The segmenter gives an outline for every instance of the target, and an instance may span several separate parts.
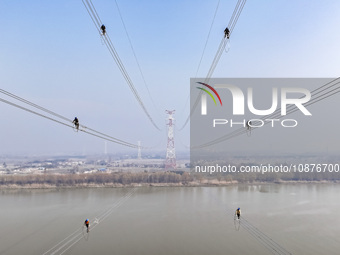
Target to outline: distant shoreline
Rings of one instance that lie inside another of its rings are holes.
[[[23,185],[13,184],[0,184],[0,190],[4,190],[7,189],[12,190],[16,190],[24,189],[22,190],[35,189],[43,190],[60,189],[70,189],[105,188],[117,188],[140,187],[215,187],[238,186],[246,185],[248,186],[257,185],[282,184],[280,185],[293,184],[339,184],[340,181],[286,181],[264,182],[255,182],[241,183],[236,181],[230,182],[219,182],[216,178],[211,180],[205,180],[201,182],[196,181],[185,183],[140,183],[122,184],[116,183],[94,184],[89,184],[67,185],[62,185],[40,184],[27,184]]]
[[[75,174],[27,174],[29,175],[10,174],[0,175],[0,189],[48,189],[87,188],[108,188],[131,187],[144,187],[148,186],[155,187],[212,187],[238,185],[282,184],[330,183],[340,183],[339,175],[325,176],[327,178],[320,178],[324,176],[300,175],[296,178],[285,175],[262,174],[256,175],[205,175],[180,171],[159,171],[157,172],[139,172],[135,173],[127,172],[101,173],[102,172],[87,174],[83,173]]]

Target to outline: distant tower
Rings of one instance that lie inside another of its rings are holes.
[[[104,147],[104,154],[107,155],[107,142],[105,140]]]
[[[168,115],[168,131],[167,148],[165,164],[165,170],[172,169],[176,169],[176,158],[175,153],[174,134],[174,119],[173,115],[175,111],[175,110],[172,111],[166,110],[166,112]]]
[[[140,160],[142,159],[141,154],[141,143],[142,142],[138,141],[138,154],[137,159]]]

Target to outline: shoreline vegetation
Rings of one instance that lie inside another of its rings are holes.
[[[294,176],[266,174],[256,175],[251,174],[221,175],[209,175],[197,174],[180,171],[172,172],[145,172],[133,173],[129,172],[123,173],[103,173],[81,174],[44,174],[22,175],[0,175],[0,189],[44,189],[67,188],[100,188],[105,187],[110,188],[148,186],[163,187],[182,187],[215,186],[225,186],[243,184],[248,184],[252,185],[273,183],[278,184],[317,183],[340,183],[340,176],[329,176],[305,174]]]

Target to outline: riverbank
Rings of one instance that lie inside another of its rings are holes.
[[[314,176],[314,178],[310,175],[299,175],[298,177],[283,175],[263,174],[255,175],[248,174],[222,175],[214,175],[192,174],[188,172],[179,171],[175,172],[142,172],[136,173],[126,172],[104,173],[78,174],[39,174],[17,175],[0,175],[0,189],[45,189],[78,188],[113,188],[126,187],[145,186],[168,187],[175,187],[222,186],[226,186],[240,184],[255,184],[276,183],[278,184],[287,183],[291,184],[296,183],[323,183],[340,182],[339,176],[331,176],[334,178],[320,178],[323,176]]]
[[[112,183],[106,183],[100,184],[88,183],[69,185],[60,185],[41,183],[43,184],[26,184],[22,185],[14,184],[4,184],[0,185],[0,190],[9,189],[43,189],[73,189],[96,188],[115,188],[138,187],[218,187],[240,185],[257,185],[280,184],[321,184],[340,183],[340,181],[286,181],[264,182],[251,182],[243,183],[236,181],[227,182],[225,181],[219,181],[216,179],[210,179],[208,180],[202,180],[201,182],[195,181],[184,183],[132,183],[128,184]]]

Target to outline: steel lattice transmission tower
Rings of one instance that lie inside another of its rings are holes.
[[[167,122],[168,130],[167,149],[166,155],[165,166],[165,170],[172,169],[176,169],[176,157],[175,153],[174,134],[174,119],[173,115],[175,111],[175,110],[172,111],[166,110],[166,112],[168,115],[168,124]]]
[[[137,159],[140,160],[142,159],[141,154],[141,143],[142,142],[138,141],[138,154]]]

